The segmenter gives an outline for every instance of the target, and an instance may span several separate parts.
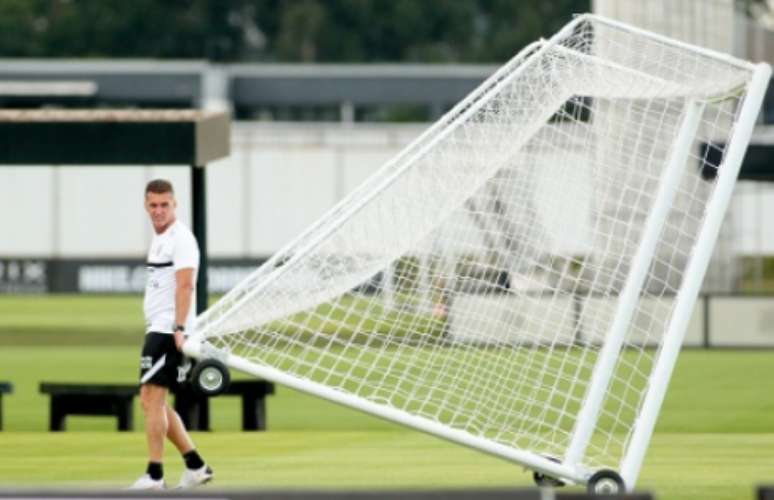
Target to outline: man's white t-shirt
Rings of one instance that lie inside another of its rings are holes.
[[[199,263],[199,250],[197,242],[190,229],[179,221],[176,221],[160,234],[154,233],[147,259],[147,276],[144,300],[144,311],[146,327],[146,332],[174,333],[175,321],[175,311],[176,271],[188,268],[194,268],[194,291]],[[191,307],[188,314],[185,326],[187,335],[191,331],[195,317],[196,305],[196,295],[192,292]]]

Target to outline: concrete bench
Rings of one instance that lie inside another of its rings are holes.
[[[40,392],[51,396],[50,407],[49,431],[65,431],[65,419],[67,415],[112,415],[118,418],[117,430],[122,431],[129,431],[133,429],[133,399],[139,392],[139,386],[135,384],[91,384],[57,383],[41,382],[40,387]]]
[[[0,430],[4,429],[3,428],[3,421],[2,402],[2,398],[3,394],[9,394],[13,393],[13,385],[9,382],[0,382]]]
[[[246,431],[261,431],[267,428],[266,410],[266,396],[274,393],[274,383],[260,380],[248,380],[246,381],[232,381],[227,390],[219,396],[240,396],[242,400],[242,429]],[[209,398],[198,393],[188,384],[183,384],[175,393],[174,407],[189,430],[195,430],[206,431],[210,430],[209,407]]]

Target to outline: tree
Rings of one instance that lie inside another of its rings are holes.
[[[105,57],[190,58],[217,61],[263,60],[289,62],[499,62],[511,56],[528,42],[551,33],[570,19],[571,13],[589,10],[589,0],[299,0],[3,0],[0,4],[0,52],[6,57]]]

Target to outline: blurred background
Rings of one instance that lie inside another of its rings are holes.
[[[162,0],[0,0],[0,109],[197,109],[228,112],[232,119],[229,157],[206,165],[209,287],[213,300],[231,288],[402,149],[529,42],[551,35],[578,13],[593,12],[739,57],[774,64],[774,0]],[[140,472],[145,441],[137,434],[114,433],[115,419],[68,416],[67,433],[49,433],[49,398],[38,389],[44,381],[135,384],[143,326],[142,297],[145,281],[145,255],[153,233],[142,205],[145,182],[162,176],[175,182],[181,219],[191,226],[191,169],[157,165],[95,166],[0,166],[0,397],[5,420],[0,426],[0,485],[125,485]],[[751,499],[751,486],[772,477],[774,446],[772,356],[774,341],[774,143],[774,92],[770,88],[696,309],[662,414],[641,483],[664,499]],[[511,465],[278,386],[268,405],[270,432],[241,433],[237,397],[213,401],[212,422],[216,433],[199,433],[196,438],[218,471],[218,484],[257,487],[509,487],[533,482]],[[135,400],[136,431],[144,426]]]
[[[206,166],[210,292],[222,294],[342,198],[529,42],[552,34],[577,13],[591,11],[750,60],[774,62],[774,13],[765,1],[739,0],[370,0],[108,0],[3,0],[0,4],[0,108],[195,108],[227,111],[232,115],[231,156]],[[144,286],[144,255],[152,235],[141,204],[145,182],[156,177],[170,178],[177,188],[181,219],[190,224],[190,179],[187,169],[151,166],[0,167],[0,294],[139,294]],[[770,90],[744,166],[688,338],[695,345],[774,346],[774,313],[768,293],[774,293],[774,228],[767,216],[774,211],[774,94]],[[738,323],[741,309],[749,322],[741,335]]]

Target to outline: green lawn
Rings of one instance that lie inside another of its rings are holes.
[[[43,345],[135,345],[143,328],[142,298],[138,296],[84,296],[72,295],[50,296],[0,296],[0,346]]]
[[[264,433],[213,432],[193,435],[200,449],[217,472],[217,488],[433,488],[514,487],[531,485],[531,477],[518,466],[417,433],[402,431],[309,431],[272,430]],[[655,492],[658,499],[687,500],[753,500],[753,485],[772,476],[774,468],[774,434],[684,434],[658,433],[654,438],[639,487]],[[51,434],[10,432],[0,434],[0,486],[37,484],[88,487],[124,487],[141,472],[145,438],[140,433],[86,432]],[[169,479],[176,482],[181,470],[180,460],[171,457],[165,465]]]
[[[114,433],[115,419],[96,417],[68,417],[69,433],[46,433],[48,400],[36,392],[39,381],[76,381],[135,382],[141,334],[141,300],[137,297],[24,297],[4,296],[0,298],[0,379],[13,381],[16,391],[3,399],[5,430],[0,433],[0,487],[16,485],[124,486],[143,470],[145,444],[139,408],[135,408],[138,432]],[[517,466],[281,387],[269,401],[269,433],[239,433],[239,402],[235,397],[213,400],[212,419],[214,432],[196,434],[195,441],[216,470],[218,487],[289,487],[362,488],[505,487],[530,485],[530,475]],[[774,480],[774,351],[717,351],[687,350],[681,356],[638,486],[668,500],[753,499],[753,485]],[[176,479],[181,466],[171,452],[167,467],[171,481]]]

